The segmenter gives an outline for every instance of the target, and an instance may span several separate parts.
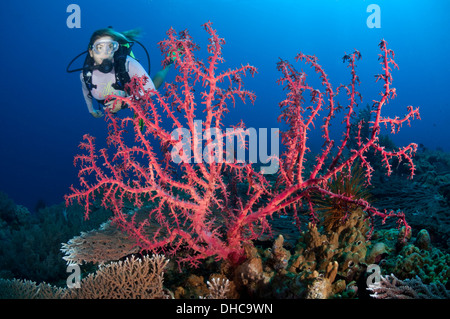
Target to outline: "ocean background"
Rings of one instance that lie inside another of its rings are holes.
[[[171,27],[179,31],[187,29],[202,49],[200,54],[204,56],[207,36],[201,25],[208,21],[212,22],[220,37],[225,38],[223,70],[249,63],[258,69],[258,74],[244,79],[245,87],[258,95],[255,104],[240,104],[226,118],[230,125],[242,119],[248,127],[283,128],[277,120],[279,113],[278,103],[284,98],[285,93],[275,81],[281,76],[275,67],[280,58],[293,62],[298,52],[316,55],[334,87],[350,82],[350,74],[342,60],[343,55],[357,49],[363,54],[357,68],[361,83],[359,90],[363,96],[362,107],[379,97],[381,85],[374,82],[374,75],[382,71],[377,58],[379,41],[384,38],[395,52],[395,60],[401,69],[393,71],[393,85],[397,90],[397,98],[384,108],[385,115],[404,115],[408,105],[420,108],[421,120],[414,120],[411,127],[404,126],[398,134],[390,136],[398,147],[413,142],[421,144],[428,149],[450,152],[449,132],[450,108],[448,94],[450,63],[450,22],[448,18],[450,2],[445,0],[412,1],[386,0],[305,1],[269,0],[248,1],[228,0],[170,0],[98,1],[76,0],[17,1],[7,0],[2,2],[0,14],[2,37],[0,91],[2,95],[0,122],[0,190],[8,195],[17,204],[26,206],[31,212],[44,203],[46,206],[61,203],[71,184],[78,185],[77,170],[73,165],[73,157],[79,153],[78,146],[84,134],[89,133],[97,138],[97,145],[101,147],[107,134],[105,120],[94,118],[89,114],[81,92],[81,84],[78,73],[68,74],[66,68],[71,59],[86,49],[90,36],[95,30],[109,26],[121,31],[140,27],[144,33],[140,40],[147,48],[151,57],[151,76],[160,69],[162,58],[157,43],[165,38],[166,31]],[[370,14],[366,8],[371,4],[377,4],[381,10],[381,28],[368,28],[366,21]],[[71,13],[66,11],[70,4],[77,4],[81,10],[81,28],[68,28],[67,20]],[[311,135],[309,145],[313,152],[320,152],[321,142],[319,138]],[[134,53],[147,68],[145,52],[136,45]],[[173,69],[165,81],[171,82],[177,74]],[[298,69],[304,68],[313,79],[313,71],[295,63]],[[336,129],[338,141],[341,133]]]

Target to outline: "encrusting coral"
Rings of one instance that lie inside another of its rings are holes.
[[[424,229],[420,230],[416,236],[407,237],[406,241],[402,241],[404,229],[382,229],[375,232],[371,239],[373,243],[372,251],[379,245],[383,245],[384,249],[380,253],[377,258],[368,261],[379,264],[384,273],[390,274],[392,273],[401,280],[412,279],[418,275],[425,284],[438,283],[446,284],[450,275],[450,255],[439,249],[431,244],[428,232]]]

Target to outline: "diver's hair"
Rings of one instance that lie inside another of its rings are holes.
[[[141,30],[139,29],[134,29],[126,31],[120,32],[116,31],[111,27],[107,27],[109,28],[100,29],[95,31],[92,35],[89,42],[88,48],[91,49],[96,40],[104,36],[109,36],[120,44],[125,44],[132,41],[137,40],[140,34],[141,34]]]

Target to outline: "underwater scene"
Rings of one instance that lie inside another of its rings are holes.
[[[449,299],[450,264],[450,106],[447,98],[450,1],[278,0],[190,0],[137,0],[130,2],[73,0],[4,2],[0,22],[5,33],[2,54],[2,82],[3,102],[0,131],[0,300],[158,299],[183,300],[166,311],[174,315],[199,316],[280,315],[275,300],[310,299],[349,300],[408,299]]]

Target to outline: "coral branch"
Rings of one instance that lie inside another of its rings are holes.
[[[402,119],[397,118],[393,119],[383,117],[381,113],[383,106],[391,99],[395,97],[395,89],[391,87],[392,79],[391,66],[398,68],[393,59],[394,55],[392,50],[387,49],[387,44],[383,39],[379,45],[382,52],[380,56],[383,73],[375,78],[384,82],[381,101],[374,101],[373,111],[375,120],[371,123],[369,138],[364,142],[361,137],[362,125],[358,125],[357,138],[357,148],[351,149],[349,154],[345,156],[344,151],[350,137],[352,116],[357,105],[357,98],[361,99],[361,95],[355,88],[360,82],[355,70],[357,60],[361,59],[361,53],[355,50],[352,54],[344,56],[343,61],[348,63],[352,76],[350,85],[346,86],[341,85],[335,93],[323,68],[319,65],[316,57],[299,53],[296,59],[304,62],[312,67],[319,76],[325,89],[324,93],[317,89],[310,86],[306,80],[306,73],[296,71],[293,66],[286,61],[281,60],[278,64],[278,69],[282,72],[283,76],[279,81],[288,91],[286,99],[279,104],[283,111],[280,117],[289,125],[290,129],[283,133],[283,141],[286,146],[286,150],[280,162],[281,171],[279,184],[288,186],[283,193],[277,196],[283,203],[278,207],[283,208],[301,200],[305,201],[311,211],[313,219],[318,219],[313,209],[314,204],[311,200],[311,193],[317,193],[339,198],[352,203],[353,198],[346,198],[341,194],[332,194],[326,187],[326,182],[331,180],[345,169],[351,174],[352,165],[358,160],[365,169],[367,181],[370,185],[373,168],[366,158],[367,152],[372,149],[380,153],[389,176],[392,171],[391,161],[394,157],[405,161],[409,164],[412,178],[415,168],[412,159],[418,145],[413,143],[396,151],[388,152],[379,143],[380,124],[390,124],[398,130],[403,123],[415,118],[420,118],[418,108],[408,107],[408,114]],[[310,171],[309,178],[305,178],[306,172],[305,166],[306,160],[305,153],[310,150],[306,146],[307,132],[312,129],[314,124],[321,116],[323,120],[322,130],[324,141],[322,153],[318,156]],[[347,109],[344,118],[345,130],[340,145],[330,137],[329,127],[337,111]],[[388,217],[394,216],[398,217],[401,223],[407,226],[403,213],[399,212],[381,213],[366,202],[357,203],[364,208],[370,217],[379,216],[384,220]],[[346,91],[349,103],[347,107],[337,107],[336,96],[342,90]],[[304,95],[309,93],[312,105],[306,105],[306,99]],[[325,169],[326,162],[331,164]]]

